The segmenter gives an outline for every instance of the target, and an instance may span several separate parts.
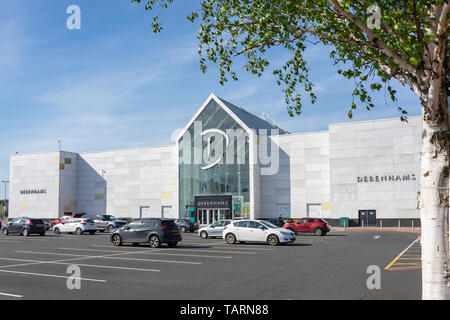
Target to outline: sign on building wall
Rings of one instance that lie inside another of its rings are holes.
[[[35,194],[46,194],[46,189],[33,189],[31,190],[20,190],[20,194],[22,195]]]
[[[414,174],[404,174],[400,175],[379,175],[363,176],[359,176],[357,177],[357,181],[358,183],[369,182],[389,182],[410,181],[415,181],[416,179],[416,175]]]

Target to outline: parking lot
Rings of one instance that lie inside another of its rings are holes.
[[[407,269],[393,272],[384,268],[417,238],[416,234],[385,231],[350,231],[346,232],[332,232],[326,236],[298,235],[295,244],[273,247],[262,244],[242,244],[228,245],[221,239],[199,239],[194,232],[183,234],[183,241],[174,249],[164,245],[156,250],[144,245],[136,247],[129,245],[114,248],[107,234],[83,235],[56,235],[49,231],[45,237],[35,236],[24,237],[0,235],[0,299],[225,299],[420,299],[421,277],[419,269]],[[378,266],[381,271],[381,289],[368,290],[367,283],[369,276],[366,269],[372,265]],[[73,274],[67,271],[72,264],[80,267],[81,289],[68,290],[67,280]]]

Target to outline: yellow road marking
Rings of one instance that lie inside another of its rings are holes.
[[[414,245],[415,245],[420,238],[418,238],[415,240],[405,249],[390,262],[385,268],[385,270],[389,270],[389,268],[397,262],[400,258],[404,254]]]

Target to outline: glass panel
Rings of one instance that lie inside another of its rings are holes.
[[[231,129],[237,134],[241,133],[241,138],[232,137],[228,135],[230,139],[228,148],[226,148],[226,139],[223,139],[223,149],[222,162],[208,169],[201,168],[211,163],[202,162],[195,164],[194,159],[196,147],[199,154],[203,155],[203,151],[208,147],[207,136],[201,136],[201,132],[194,131],[195,123],[191,126],[180,140],[180,146],[179,155],[180,159],[179,172],[179,217],[189,216],[190,209],[194,206],[194,196],[199,195],[232,195],[236,206],[233,202],[233,211],[237,210],[239,218],[244,216],[244,211],[249,216],[250,188],[249,142],[244,129],[224,110],[212,99],[195,121],[201,123],[201,130],[218,129],[224,132]],[[222,217],[214,216],[215,219],[224,218],[231,219],[231,213]],[[190,156],[184,154],[184,148],[188,149]],[[184,163],[184,157],[189,159]],[[211,157],[215,156],[211,150]],[[199,146],[203,150],[198,150]],[[194,143],[200,141],[203,143]]]

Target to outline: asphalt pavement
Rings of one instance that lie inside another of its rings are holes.
[[[145,245],[114,247],[106,234],[84,235],[56,235],[49,231],[45,237],[35,236],[24,237],[0,235],[0,299],[170,299],[207,300],[250,299],[254,300],[317,299],[421,299],[421,268],[393,268],[385,270],[418,236],[409,232],[374,231],[332,232],[323,237],[308,235],[298,235],[295,244],[272,247],[268,245],[251,243],[228,245],[221,239],[202,239],[191,233],[183,234],[183,241],[175,248],[169,248],[165,245],[158,249],[153,249]],[[377,280],[380,288],[373,288]]]

